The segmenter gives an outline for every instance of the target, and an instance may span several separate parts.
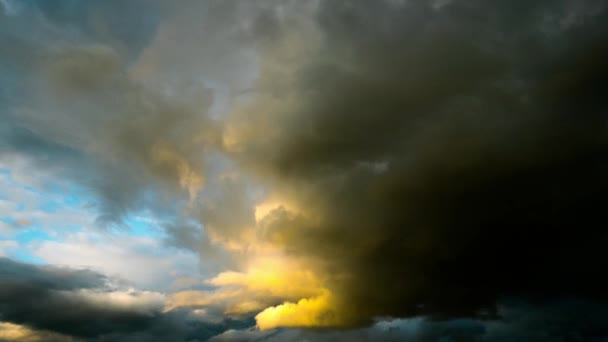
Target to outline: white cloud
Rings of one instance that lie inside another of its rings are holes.
[[[10,253],[9,252],[14,250],[19,247],[19,245],[16,241],[10,240],[0,240],[0,257],[6,256]],[[2,224],[0,221],[0,225]],[[1,227],[0,230],[2,229]]]
[[[77,297],[98,307],[111,307],[112,309],[151,315],[161,311],[164,306],[165,296],[159,292],[147,291],[139,291],[131,288],[127,290],[104,291],[84,289],[77,292],[67,292],[65,295]]]
[[[161,241],[150,237],[136,237],[123,234],[86,232],[74,234],[63,241],[42,241],[33,246],[32,254],[51,264],[56,264],[74,267],[87,267],[105,274],[121,278],[141,288],[152,289],[165,289],[171,286],[177,278],[198,273],[198,256],[192,253],[174,249],[163,246]]]

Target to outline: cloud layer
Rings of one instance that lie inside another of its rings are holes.
[[[197,253],[210,279],[168,294],[110,288],[109,279],[95,272],[33,266],[2,260],[0,317],[15,334],[31,329],[100,340],[161,338],[202,340],[234,327],[246,327],[254,316],[258,330],[225,332],[216,339],[321,339],[322,333],[291,329],[263,332],[275,328],[356,329],[339,336],[364,336],[373,340],[382,318],[400,318],[407,327],[420,319],[409,338],[423,340],[441,339],[441,331],[461,331],[492,340],[511,335],[534,339],[528,332],[550,328],[527,325],[526,317],[558,315],[581,336],[602,338],[606,333],[594,319],[587,330],[561,306],[580,306],[591,312],[605,312],[608,261],[603,250],[608,238],[602,201],[608,191],[608,143],[604,81],[608,75],[608,7],[604,1],[546,0],[356,1],[212,1],[186,1],[180,6],[157,1],[105,2],[2,2],[0,46],[6,47],[0,58],[0,159],[23,159],[34,170],[71,183],[91,198],[98,224],[107,229],[124,226],[129,215],[152,212],[163,230],[165,245]],[[201,323],[192,317],[205,313],[216,321]],[[54,257],[47,247],[45,260],[65,260],[67,253]],[[512,300],[520,304],[507,313],[501,303]],[[517,319],[499,325],[515,311]]]
[[[77,340],[113,341],[188,340],[205,340],[229,328],[241,328],[248,323],[225,320],[210,323],[205,316],[193,311],[180,310],[165,312],[165,296],[160,293],[118,287],[112,279],[88,270],[78,270],[49,266],[34,266],[16,262],[2,257],[0,265],[0,319],[11,323],[1,323],[0,332],[9,340],[46,340],[46,332],[53,332],[61,335],[53,337],[58,341]]]
[[[389,2],[321,2],[311,22],[282,24],[277,17],[275,39],[264,44],[263,62],[254,99],[232,114],[226,133],[227,148],[268,183],[272,195],[284,198],[294,209],[278,206],[257,223],[258,239],[282,247],[289,256],[308,259],[307,264],[322,276],[330,295],[285,304],[259,314],[259,326],[358,326],[378,316],[400,317],[421,314],[437,317],[467,316],[492,311],[497,299],[513,296],[536,299],[566,295],[605,300],[603,244],[606,240],[601,199],[606,191],[607,143],[604,93],[598,85],[607,72],[603,61],[608,53],[602,42],[608,31],[605,22],[607,7],[599,2],[514,2],[452,1],[440,6],[427,1]]]

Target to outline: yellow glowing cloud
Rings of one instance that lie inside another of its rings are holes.
[[[261,299],[253,304],[246,300],[232,307],[233,311],[242,313],[251,312],[261,303],[268,303],[268,299],[282,299],[285,303],[275,306],[268,306],[256,316],[258,328],[264,330],[280,327],[327,327],[350,326],[355,323],[355,317],[350,315],[343,302],[339,300],[316,274],[305,267],[307,263],[303,261],[297,261],[292,258],[266,256],[268,257],[253,259],[250,267],[247,272],[224,272],[208,282],[224,289],[236,286],[244,292],[239,294],[239,299],[252,298]]]
[[[260,222],[269,214],[276,209],[282,208],[290,212],[294,213],[298,213],[302,212],[293,204],[285,200],[268,200],[259,204],[255,208],[255,214],[256,222]]]
[[[282,210],[292,214],[309,216],[310,212],[297,204],[287,193],[271,195],[255,207],[255,225],[248,227],[227,239],[218,231],[210,229],[209,234],[213,243],[220,244],[228,250],[242,253],[242,271],[226,271],[207,281],[208,284],[216,286],[216,290],[208,292],[194,291],[183,291],[171,295],[165,310],[171,310],[181,307],[202,307],[211,306],[222,309],[225,315],[238,315],[258,312],[256,319],[259,328],[263,330],[279,327],[322,327],[345,326],[351,323],[335,300],[336,296],[325,285],[326,279],[320,277],[314,261],[286,254],[284,241],[280,239],[266,240],[260,237],[260,232],[272,221],[275,210]]]
[[[217,286],[217,290],[209,292],[195,291],[184,291],[175,293],[169,296],[165,309],[167,311],[182,307],[200,307],[211,306],[222,307],[225,314],[242,314],[256,312],[282,301],[287,300],[296,301],[303,298],[312,298],[323,297],[326,291],[315,274],[294,261],[288,261],[282,256],[274,255],[272,256],[260,257],[252,259],[250,268],[244,272],[226,271],[207,281],[209,284]]]
[[[257,325],[260,330],[266,330],[281,327],[328,327],[344,325],[344,319],[336,311],[337,306],[332,295],[328,290],[324,290],[322,294],[316,297],[300,300],[296,303],[292,303],[288,302],[274,307],[267,308],[256,316]]]
[[[4,322],[0,322],[0,340],[11,341],[25,340],[36,341],[41,340],[35,337],[35,333],[31,330],[26,327],[20,325]]]
[[[313,273],[294,264],[269,258],[263,258],[257,260],[251,268],[246,272],[234,272],[230,271],[221,273],[216,277],[208,281],[210,284],[222,287],[238,287],[242,288],[249,293],[269,297],[274,297],[288,299],[309,297],[318,295],[322,289],[319,281]]]
[[[47,341],[63,341],[67,342],[74,341],[78,341],[74,338],[56,333],[45,331],[34,330],[23,325],[6,322],[0,322],[0,341],[38,342]]]
[[[214,292],[192,291],[183,291],[175,293],[169,296],[164,309],[165,312],[184,307],[192,308],[213,307],[223,308],[223,313],[229,315],[240,315],[255,312],[263,309],[269,305],[267,303],[263,303],[257,300],[247,299],[252,297],[252,294],[243,289],[223,289]]]

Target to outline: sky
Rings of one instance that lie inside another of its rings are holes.
[[[608,266],[605,198],[608,194],[608,44],[608,2],[601,0],[191,0],[0,0],[0,341],[423,341],[608,341]]]

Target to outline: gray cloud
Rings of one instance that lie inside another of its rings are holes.
[[[77,270],[52,266],[35,266],[1,258],[0,263],[0,317],[2,321],[21,325],[37,331],[58,333],[70,338],[101,341],[128,341],[205,340],[230,328],[242,328],[253,323],[249,321],[232,321],[228,319],[212,323],[196,317],[190,310],[176,310],[163,313],[164,297],[158,293],[117,288],[112,283],[112,279],[88,270]]]
[[[138,5],[114,12],[114,5],[32,5],[0,21],[0,45],[12,47],[2,54],[1,99],[0,152],[27,154],[36,166],[74,180],[99,198],[100,222],[117,223],[129,213],[146,209],[175,220],[166,227],[169,244],[200,252],[223,266],[238,266],[256,252],[254,243],[231,257],[213,247],[213,242],[231,243],[250,233],[253,240],[281,249],[286,258],[303,259],[335,298],[335,326],[353,328],[371,324],[378,317],[409,317],[420,315],[442,319],[500,314],[496,302],[505,297],[543,300],[567,297],[605,304],[606,270],[603,198],[607,191],[608,143],[605,126],[607,61],[608,8],[603,1],[442,1],[383,1],[255,2],[205,2],[172,9],[163,26],[154,19],[131,22],[128,18],[160,15],[155,10],[139,13]],[[41,328],[91,337],[100,328],[83,325],[71,332],[64,321],[43,321],[23,312],[8,310],[13,320]],[[151,318],[84,307],[84,314],[114,322],[126,320],[144,330]],[[291,203],[276,208],[258,221],[254,207],[263,195],[287,198]],[[478,327],[459,322],[431,325],[434,332],[464,327],[468,334],[478,334]],[[109,323],[100,330],[121,333],[123,328]],[[181,315],[177,311],[158,320],[175,322]],[[55,307],[74,299],[48,299]],[[565,315],[565,325],[578,325],[576,318]],[[605,330],[583,336],[601,337]],[[190,37],[192,32],[202,32],[199,39]],[[535,312],[523,309],[520,318]],[[442,337],[429,332],[430,340]]]
[[[182,203],[193,199],[205,184],[205,151],[214,138],[217,124],[206,115],[214,96],[203,82],[172,83],[170,92],[144,83],[137,76],[131,75],[131,69],[156,33],[159,13],[155,12],[156,4],[146,2],[145,11],[135,2],[117,9],[117,4],[67,1],[50,4],[46,2],[24,4],[16,14],[4,15],[0,30],[0,45],[5,47],[0,68],[4,69],[0,98],[2,119],[0,149],[2,155],[20,154],[30,158],[34,167],[71,180],[96,197],[100,223],[120,223],[128,213],[152,208],[157,215],[180,216]]]
[[[606,307],[589,302],[573,300],[561,300],[555,302],[536,304],[508,301],[500,304],[501,320],[489,320],[460,319],[444,321],[433,321],[422,318],[387,320],[379,321],[370,327],[349,330],[319,331],[300,329],[284,329],[262,332],[253,329],[245,330],[232,329],[213,337],[209,341],[284,341],[395,341],[427,342],[436,341],[480,341],[487,342],[510,341],[604,341],[607,333],[605,324]]]
[[[87,301],[85,297],[78,295],[79,291],[93,290],[111,291],[106,285],[107,279],[101,275],[88,271],[78,271],[54,267],[38,267],[20,263],[2,258],[0,290],[1,301],[0,312],[2,320],[47,330],[76,335],[92,337],[96,334],[116,330],[121,330],[130,324],[137,326],[150,319],[149,314],[144,312],[138,312],[135,307],[123,309],[119,307],[112,307],[111,303],[104,304]]]

